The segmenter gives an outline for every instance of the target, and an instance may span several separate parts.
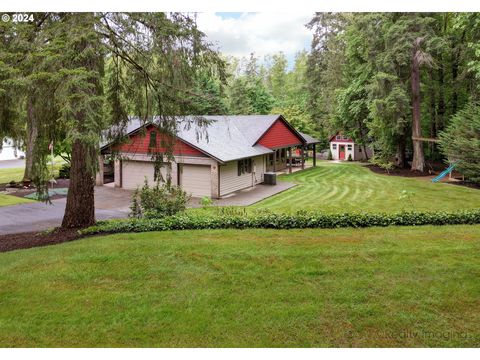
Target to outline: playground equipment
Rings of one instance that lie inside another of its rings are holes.
[[[458,164],[458,162],[453,162],[448,168],[443,171],[437,176],[431,180],[434,183],[438,182],[442,179],[447,175],[451,173]]]

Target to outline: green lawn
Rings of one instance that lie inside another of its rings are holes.
[[[120,234],[87,239],[59,245],[0,254],[0,346],[30,347],[113,346],[190,346],[268,346],[359,346],[468,346],[475,347],[480,344],[480,226],[419,227],[318,230],[245,230],[187,231],[134,234]]]
[[[34,200],[33,200],[22,198],[15,196],[3,194],[0,194],[0,207],[26,203],[35,202]]]
[[[294,188],[255,204],[252,208],[267,208],[273,211],[296,211],[300,209],[315,210],[330,212],[368,211],[373,212],[396,212],[404,210],[429,211],[451,211],[461,209],[472,209],[480,207],[480,190],[442,183],[433,184],[428,179],[408,178],[383,175],[374,173],[367,168],[356,163],[348,163],[340,164],[320,162],[317,167],[288,175],[280,176],[279,180],[294,182],[300,184]],[[403,190],[410,194],[406,197],[400,198]]]
[[[23,177],[25,168],[3,168],[1,169],[0,170],[0,184],[8,183],[11,181],[21,181]]]
[[[24,174],[25,168],[21,167],[22,168],[0,168],[0,184],[9,183],[10,181],[14,181],[18,182],[22,180]],[[58,176],[58,172],[61,167],[65,162],[60,156],[54,158],[54,172],[55,176]],[[48,162],[48,168],[51,169],[51,164],[52,163]]]

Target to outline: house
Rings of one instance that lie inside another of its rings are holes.
[[[114,186],[129,189],[135,189],[143,184],[146,177],[150,183],[154,183],[154,164],[150,150],[155,147],[157,151],[165,151],[165,147],[170,141],[174,159],[162,165],[161,172],[163,178],[169,175],[173,182],[195,197],[207,196],[217,198],[262,183],[266,172],[285,170],[288,163],[292,164],[293,150],[298,147],[302,149],[302,155],[308,147],[315,152],[315,146],[319,141],[298,131],[280,115],[253,115],[249,116],[202,116],[208,123],[202,128],[192,124],[192,118],[177,118],[177,134],[174,141],[167,139],[159,134],[155,122],[144,124],[138,119],[131,120],[125,132],[128,137],[128,141],[120,145],[106,144],[101,147],[101,158],[107,156],[113,149],[119,152],[114,164]],[[103,158],[96,181],[97,185],[103,185]],[[304,168],[304,154],[300,165]]]
[[[353,161],[359,160],[365,160],[371,158],[373,153],[371,148],[367,146],[365,147],[355,143],[352,139],[344,135],[340,131],[333,136],[329,139],[330,145],[330,149],[332,156],[332,160],[348,160],[350,155]]]
[[[3,140],[3,144],[0,148],[0,161],[5,160],[9,160],[22,159],[25,157],[25,153],[17,148],[13,140],[8,138]]]

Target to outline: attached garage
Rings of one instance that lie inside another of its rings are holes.
[[[185,164],[181,164],[179,169],[180,171],[180,185],[183,189],[185,191],[195,197],[211,196],[211,171],[210,166],[200,165]]]
[[[146,177],[149,184],[152,185],[155,183],[154,178],[154,167],[152,162],[142,161],[122,161],[122,169],[121,173],[122,179],[122,188],[134,190],[138,187],[141,187],[144,183]],[[166,176],[166,168],[162,168],[161,172],[164,180]]]

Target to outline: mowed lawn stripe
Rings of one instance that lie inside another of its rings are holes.
[[[462,347],[477,346],[480,342],[480,267],[478,256],[480,249],[480,226],[425,226],[358,229],[254,230],[186,231],[112,235],[81,240],[64,244],[0,254],[0,346],[67,346],[161,346],[223,346],[244,347],[297,346],[376,347],[429,346]]]
[[[396,212],[404,210],[429,211],[453,211],[463,209],[474,209],[480,207],[480,190],[449,184],[440,183],[434,184],[427,179],[407,178],[377,174],[365,167],[355,163],[340,164],[321,162],[317,168],[311,168],[301,172],[280,176],[280,180],[295,182],[298,186],[255,204],[252,208],[267,208],[273,211],[280,211],[293,212],[301,209],[334,212],[366,211],[373,212]],[[409,194],[407,198],[401,196],[404,190]]]

